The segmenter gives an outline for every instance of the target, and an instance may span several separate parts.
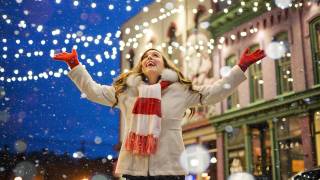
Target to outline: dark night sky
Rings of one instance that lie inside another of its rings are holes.
[[[110,85],[112,81],[120,72],[119,66],[120,62],[119,39],[115,36],[122,24],[140,11],[146,5],[152,2],[151,0],[139,0],[79,1],[79,5],[75,7],[72,0],[63,0],[59,3],[53,0],[24,0],[8,1],[0,0],[0,99],[1,103],[0,114],[0,148],[6,143],[14,153],[16,140],[21,140],[27,144],[27,152],[40,149],[46,148],[59,154],[65,152],[73,153],[81,147],[81,141],[85,142],[85,154],[89,157],[99,157],[109,155],[117,156],[111,147],[118,142],[119,110],[93,103],[81,97],[81,93],[67,76],[63,72],[67,69],[67,65],[62,62],[53,61],[50,56],[50,51],[59,51],[64,47],[70,52],[73,46],[77,44],[79,59],[85,65],[96,82]],[[71,35],[74,33],[86,36],[92,36],[93,40],[86,48],[84,44],[87,40],[77,43],[75,38],[67,37],[67,33]],[[109,41],[112,41],[112,45],[105,44],[104,40],[108,32],[112,33]],[[115,59],[105,57],[106,52],[115,55]],[[98,45],[93,42],[99,34],[101,38]],[[97,53],[103,58],[100,64],[96,58]],[[128,4],[132,7],[132,11],[125,11]],[[109,74],[113,69],[117,73],[114,75]],[[96,7],[92,8],[90,3],[96,3]],[[108,9],[110,4],[114,6],[113,10]],[[55,35],[56,29],[60,30],[59,34]],[[18,143],[18,150],[22,145]],[[67,38],[69,43],[64,43]],[[84,55],[82,60],[79,55]],[[54,75],[49,75],[51,70]]]

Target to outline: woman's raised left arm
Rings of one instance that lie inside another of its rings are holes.
[[[194,89],[200,92],[196,92],[188,91],[186,99],[186,106],[189,107],[194,106],[199,104],[206,105],[212,105],[218,102],[231,95],[235,91],[239,84],[241,84],[246,78],[244,73],[248,67],[252,64],[265,57],[264,51],[259,49],[250,54],[247,48],[242,55],[238,65],[233,67],[228,75],[222,78],[210,85],[194,86]],[[200,102],[200,93],[202,97]]]

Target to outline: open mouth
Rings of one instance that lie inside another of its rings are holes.
[[[146,63],[146,67],[153,67],[157,65],[153,62],[153,61],[149,61]]]

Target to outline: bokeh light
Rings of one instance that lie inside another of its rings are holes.
[[[275,0],[275,2],[276,6],[282,9],[286,9],[287,8],[292,4],[292,0]]]
[[[34,176],[35,176],[37,171],[35,165],[31,162],[27,161],[23,161],[19,163],[18,163],[13,170],[13,171],[16,177],[17,176],[18,176],[24,179],[30,179]]]
[[[223,77],[225,77],[229,75],[231,71],[232,68],[229,66],[223,66],[220,70],[220,75]]]
[[[232,174],[228,177],[228,180],[255,180],[255,179],[251,174],[244,172],[240,172]]]
[[[22,140],[17,140],[14,145],[15,149],[18,153],[20,153],[24,152],[27,148],[27,144]]]
[[[185,152],[184,150],[180,157],[180,162],[184,169],[191,173],[196,174],[204,172],[208,167],[210,163],[210,156],[207,149],[200,145],[191,145],[187,147],[186,146]]]
[[[284,44],[280,42],[272,42],[270,43],[269,43],[267,47],[265,53],[266,51],[266,55],[270,58],[275,60],[285,56],[286,52],[286,48]]]

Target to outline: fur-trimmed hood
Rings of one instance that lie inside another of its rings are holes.
[[[178,74],[174,70],[167,68],[166,68],[162,71],[161,76],[161,80],[164,80],[173,82],[177,82],[178,80]],[[128,86],[129,87],[136,87],[140,85],[143,82],[142,77],[141,75],[132,74],[126,79],[126,83]]]
[[[131,96],[138,96],[138,89],[137,87],[142,83],[144,83],[145,82],[141,79],[144,78],[140,75],[134,74],[130,75],[129,76],[126,80],[126,83],[128,87],[128,95]],[[174,70],[167,68],[166,68],[162,71],[160,80],[164,80],[173,82],[177,82],[178,80],[178,75]]]

